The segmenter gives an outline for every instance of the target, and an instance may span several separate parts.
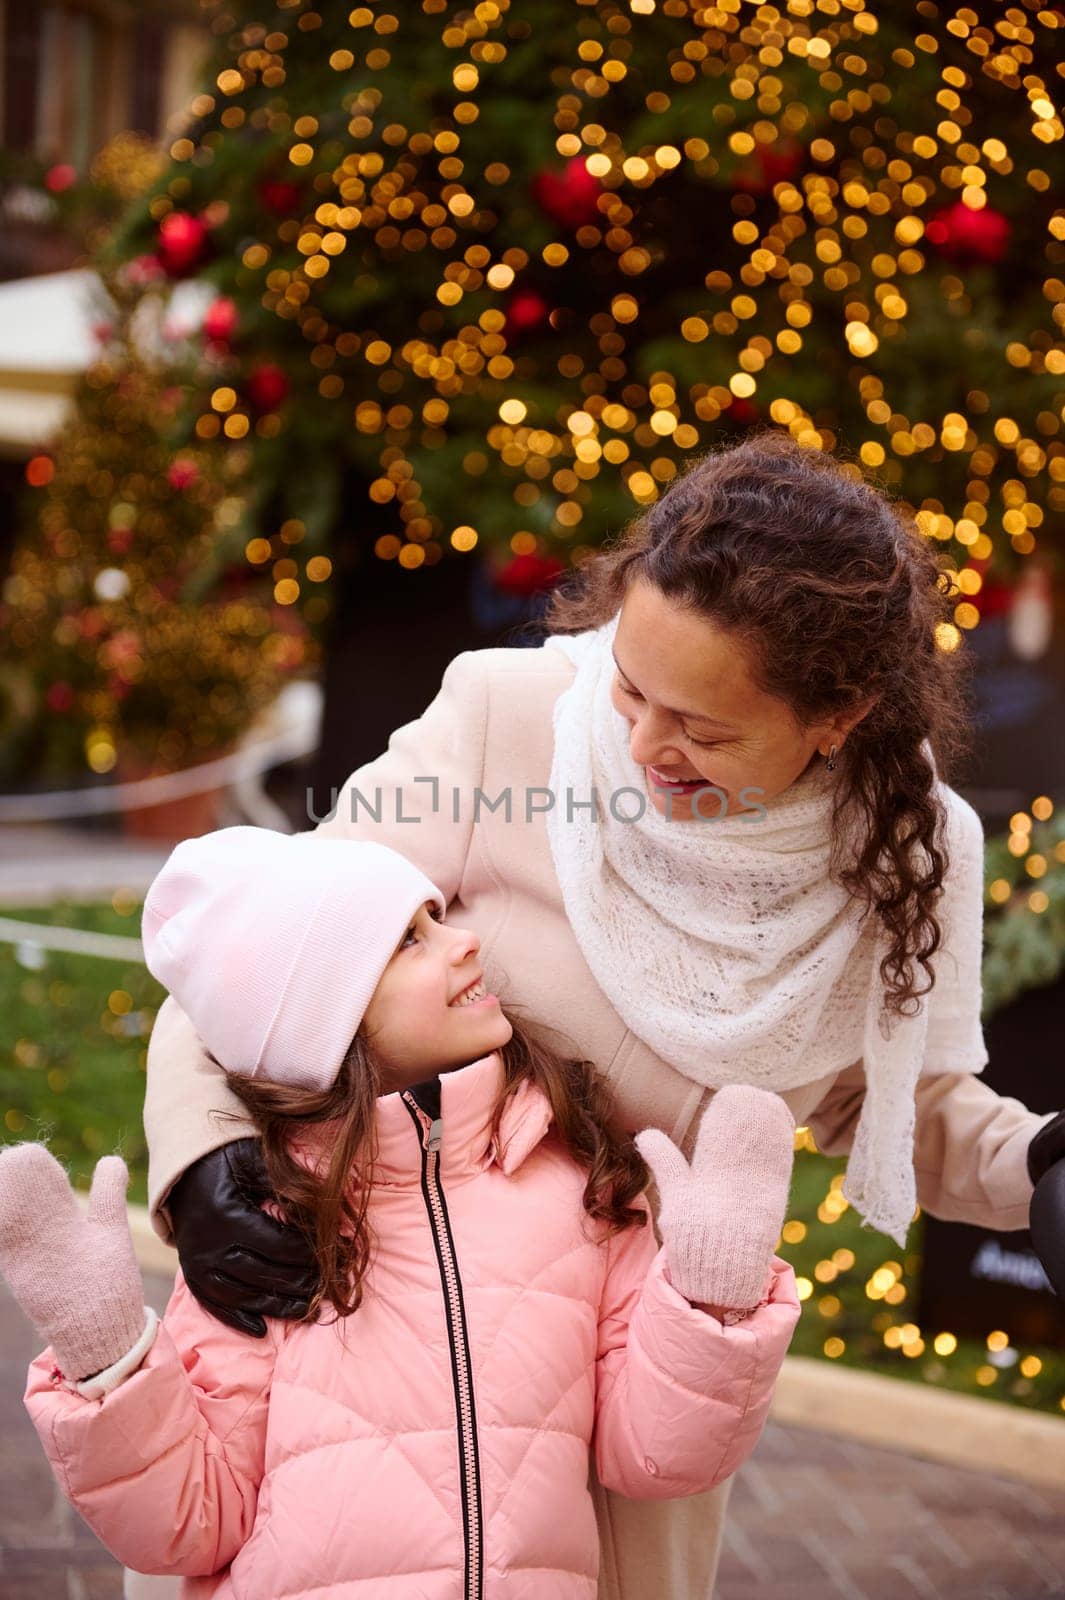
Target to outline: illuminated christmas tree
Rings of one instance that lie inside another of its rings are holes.
[[[159,178],[128,211],[106,265],[160,320],[175,283],[199,278],[214,294],[201,327],[169,325],[170,384],[185,385],[169,436],[174,459],[197,450],[241,502],[226,549],[314,629],[326,622],[336,589],[393,572],[489,560],[501,590],[533,594],[653,502],[693,455],[755,424],[781,426],[810,448],[833,448],[912,504],[963,591],[944,648],[1009,600],[1025,568],[1040,582],[1065,505],[1065,131],[1058,111],[1065,14],[1032,0],[981,16],[966,5],[829,0],[692,4],[685,0],[488,0],[459,8],[443,0],[316,9],[304,0],[202,0],[214,42],[210,63]]]
[[[237,490],[250,465],[234,453],[224,458],[201,449],[174,452],[171,430],[182,392],[133,344],[122,294],[114,284],[116,320],[99,328],[106,347],[89,371],[77,399],[76,419],[54,454],[29,463],[41,497],[31,534],[18,547],[4,591],[0,661],[0,760],[8,773],[60,779],[80,769],[126,776],[184,768],[226,751],[288,674],[313,659],[299,615],[285,611],[249,568],[240,543],[231,559],[229,533],[243,506]]]
[[[1033,551],[1050,514],[1065,509],[1063,127],[1054,105],[1065,38],[1062,15],[1031,2],[982,21],[966,6],[829,0],[702,6],[679,0],[542,0],[536,5],[357,6],[346,15],[285,0],[271,5],[211,2],[217,57],[164,175],[122,232],[120,250],[157,264],[167,281],[197,273],[219,293],[201,333],[200,378],[188,414],[189,437],[252,450],[252,480],[307,523],[307,552],[332,554],[361,536],[336,510],[359,485],[378,556],[413,568],[482,543],[520,557],[503,581],[531,587],[602,540],[659,494],[692,453],[753,422],[777,422],[814,447],[842,448],[909,499],[966,578],[960,625],[973,625],[988,564],[997,580]]]

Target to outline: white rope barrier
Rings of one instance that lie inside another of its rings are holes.
[[[313,745],[301,742],[293,749],[291,735],[248,747],[227,756],[174,773],[96,788],[49,792],[36,795],[0,796],[0,823],[24,823],[42,820],[61,820],[125,810],[141,809],[175,799],[203,793],[261,773],[271,766],[309,752]]]
[[[0,943],[35,947],[42,951],[56,951],[101,957],[105,959],[144,962],[143,946],[139,938],[103,934],[90,931],[22,921],[0,917]]]
[[[174,773],[106,786],[23,795],[0,795],[0,824],[62,820],[139,809],[247,781],[258,776],[271,767],[309,754],[316,748],[321,695],[317,684],[289,684],[279,701],[278,720],[289,723],[273,736],[244,745],[233,753]]]

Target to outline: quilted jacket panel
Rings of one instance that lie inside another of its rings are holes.
[[[32,1363],[26,1402],[57,1477],[85,1519],[121,1561],[139,1571],[183,1573],[188,1600],[525,1600],[595,1600],[598,1559],[596,1523],[587,1486],[590,1447],[603,1485],[634,1497],[673,1497],[707,1490],[735,1471],[756,1443],[799,1309],[791,1269],[776,1261],[769,1300],[742,1323],[727,1327],[689,1305],[671,1286],[650,1224],[610,1237],[582,1211],[584,1177],[554,1141],[544,1098],[529,1088],[516,1097],[496,1147],[489,1132],[503,1071],[496,1055],[441,1078],[443,1139],[439,1164],[468,1335],[475,1471],[464,1514],[454,1356],[434,1230],[423,1190],[424,1128],[398,1094],[378,1101],[379,1160],[370,1216],[377,1244],[363,1305],[350,1319],[301,1324],[271,1321],[263,1341],[244,1337],[206,1314],[179,1277],[158,1337],[141,1367],[103,1400],[85,1400],[53,1382],[51,1350]],[[471,1573],[472,1549],[481,1554],[481,1577]]]

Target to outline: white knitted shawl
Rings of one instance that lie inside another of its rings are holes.
[[[831,781],[819,761],[759,813],[717,818],[718,798],[709,794],[703,804],[707,820],[671,821],[652,808],[641,769],[629,757],[629,726],[610,702],[615,619],[597,630],[546,641],[576,664],[575,681],[556,701],[551,788],[556,801],[547,818],[549,839],[566,913],[592,974],[626,1025],[659,1056],[701,1085],[750,1084],[780,1092],[808,1084],[863,1059],[867,1085],[843,1191],[868,1222],[902,1244],[917,1203],[913,1170],[914,1088],[925,1057],[929,1008],[887,1025],[877,967],[887,947],[885,932],[873,916],[861,929],[859,904],[830,879]],[[948,976],[937,967],[937,998],[964,1011],[964,997],[938,995]],[[982,1066],[970,1041],[968,1071]],[[960,864],[952,862],[949,884],[957,882]],[[595,792],[596,810],[582,806]]]

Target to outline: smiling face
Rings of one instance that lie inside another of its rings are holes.
[[[365,1013],[362,1031],[381,1067],[381,1093],[389,1093],[479,1059],[509,1042],[513,1030],[496,997],[486,992],[478,959],[479,940],[474,933],[447,924],[433,901],[421,906],[381,977]],[[477,999],[461,998],[472,986]]]
[[[749,649],[739,636],[673,600],[643,578],[633,581],[623,603],[614,644],[616,671],[611,692],[613,705],[630,725],[630,755],[644,770],[648,795],[656,810],[676,822],[749,812],[788,789],[818,753],[826,755],[834,743],[840,749],[861,716],[837,717],[804,729],[785,702],[762,691],[755,681]],[[693,792],[699,784],[722,790],[728,801],[706,789],[698,799]]]

